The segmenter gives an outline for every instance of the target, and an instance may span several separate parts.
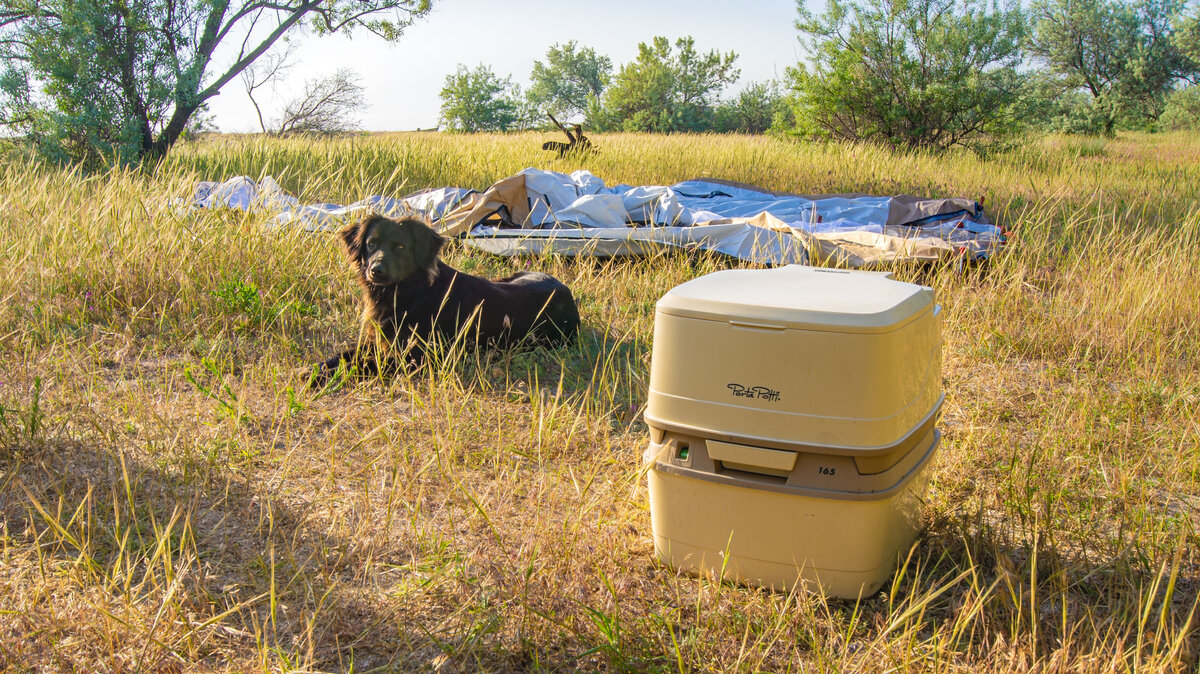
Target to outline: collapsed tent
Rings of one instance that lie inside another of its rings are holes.
[[[935,260],[958,256],[985,258],[1004,244],[1003,232],[989,222],[979,202],[960,198],[924,199],[907,195],[885,197],[862,194],[805,195],[770,191],[756,186],[711,179],[694,179],[667,186],[610,186],[586,170],[567,174],[530,168],[496,183],[484,191],[450,187],[423,190],[400,198],[372,196],[349,205],[300,203],[268,176],[259,183],[244,177],[198,184],[190,205],[276,211],[275,225],[330,231],[357,212],[369,210],[391,216],[414,214],[427,218],[446,236],[462,236],[466,244],[499,255],[542,254],[617,256],[649,254],[665,246],[711,250],[752,262],[775,265],[824,261],[852,267],[874,266],[904,260]]]

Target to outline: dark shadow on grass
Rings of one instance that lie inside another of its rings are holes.
[[[586,405],[589,412],[610,415],[617,423],[625,423],[635,418],[644,405],[649,372],[650,345],[648,341],[624,334],[592,328],[582,328],[571,343],[554,347],[524,346],[507,349],[469,350],[453,363],[432,363],[427,376],[458,376],[470,390],[495,393],[510,391],[517,382],[528,392],[539,388],[544,395],[578,406]]]
[[[1027,656],[1035,651],[1045,667],[1053,655],[1058,667],[1073,668],[1089,662],[1108,662],[1119,668],[1137,669],[1143,660],[1169,655],[1173,639],[1182,643],[1173,660],[1176,667],[1195,668],[1200,650],[1200,627],[1197,622],[1200,570],[1186,559],[1172,569],[1169,551],[1163,566],[1131,544],[1106,557],[1055,549],[1044,540],[1024,541],[976,516],[937,520],[920,536],[895,577],[878,593],[859,602],[831,600],[828,609],[845,623],[853,620],[866,627],[858,636],[867,642],[889,623],[894,634],[906,632],[926,638],[959,622],[958,635],[940,646],[946,653],[955,652],[964,661],[1002,666],[1000,658],[1014,657],[1011,667],[1030,666]],[[895,625],[896,616],[910,609],[906,624]],[[841,645],[853,652],[853,641]]]
[[[104,663],[113,655],[112,644],[127,643],[138,666],[246,666],[265,648],[269,659],[331,671],[434,669],[442,662],[457,670],[575,669],[581,653],[536,651],[498,631],[503,614],[487,604],[475,607],[454,602],[457,586],[480,586],[482,574],[458,552],[416,534],[387,549],[385,559],[336,534],[307,512],[321,505],[281,499],[264,483],[221,468],[189,471],[74,441],[50,441],[0,465],[0,526],[13,550],[39,549],[43,561],[26,570],[28,576],[44,575],[40,595],[62,595],[64,602],[109,609],[132,597],[133,613],[86,610],[84,619],[73,619],[49,598],[35,611],[14,610],[16,602],[0,599],[0,635],[27,635],[3,645],[0,662],[37,669],[68,661],[82,667],[90,657]],[[189,634],[173,612],[160,625],[155,613],[164,600],[180,607],[195,631]],[[162,573],[165,553],[186,580],[168,593]],[[410,611],[405,587],[427,601]],[[133,592],[125,596],[120,575],[131,575]],[[373,564],[373,578],[362,580],[367,561]],[[379,584],[395,583],[395,591],[378,592]],[[446,599],[430,610],[429,597]],[[158,579],[139,587],[150,573]],[[110,645],[73,648],[80,643]]]

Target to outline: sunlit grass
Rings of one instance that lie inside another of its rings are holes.
[[[30,668],[411,669],[981,670],[1178,671],[1196,667],[1200,500],[1200,135],[1124,136],[1106,142],[1050,137],[993,156],[902,154],[879,148],[795,144],[763,137],[600,135],[596,155],[563,162],[540,150],[541,135],[452,136],[428,133],[311,140],[220,138],[185,144],[154,170],[90,175],[6,161],[0,169],[0,645],[0,664]],[[491,353],[456,350],[416,375],[305,391],[289,373],[352,342],[358,334],[357,291],[332,236],[266,229],[269,214],[188,211],[174,205],[200,179],[271,175],[304,200],[344,202],[444,185],[482,188],[527,166],[591,171],[609,183],[662,184],[705,175],[802,193],[853,192],[979,197],[1015,233],[1011,248],[980,268],[900,269],[901,277],[934,285],[944,310],[944,438],[927,501],[926,530],[890,588],[856,605],[809,595],[782,595],[683,577],[654,564],[640,456],[654,301],[677,283],[735,263],[710,256],[667,252],[645,260],[500,259],[450,245],[451,264],[493,277],[529,267],[549,271],[570,284],[579,300],[585,328],[577,344],[556,350]]]

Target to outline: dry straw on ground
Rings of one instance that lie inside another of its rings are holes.
[[[303,392],[288,373],[356,337],[355,286],[329,236],[265,230],[264,216],[225,212],[185,213],[170,206],[198,180],[271,174],[305,200],[342,201],[448,184],[481,188],[530,164],[567,171],[583,165],[549,159],[535,135],[456,137],[409,133],[314,141],[219,138],[185,144],[154,171],[85,175],[8,160],[0,168],[0,663],[12,670],[674,670],[1181,671],[1197,667],[1200,400],[1200,136],[1129,136],[1110,141],[1038,140],[995,156],[900,154],[877,148],[794,144],[766,138],[606,136],[585,166],[611,183],[664,183],[708,175],[801,192],[858,191],[980,197],[1016,234],[1012,248],[981,268],[901,269],[900,275],[933,285],[945,310],[945,439],[930,488],[924,533],[891,587],[858,603],[765,592],[676,575],[654,563],[639,457],[654,300],[676,283],[731,263],[682,253],[634,261],[503,260],[451,247],[451,262],[476,273],[499,274],[529,265],[566,279],[580,297],[585,330],[577,345],[554,351],[449,354],[427,374]]]

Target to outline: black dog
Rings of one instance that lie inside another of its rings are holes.
[[[442,262],[438,257],[445,239],[420,220],[413,218],[395,220],[372,214],[338,231],[363,290],[364,318],[374,338],[316,365],[312,383],[323,382],[344,363],[366,376],[387,371],[400,361],[414,367],[422,364],[427,346],[437,338],[447,343],[460,335],[475,345],[505,347],[520,343],[557,344],[573,339],[581,322],[570,288],[552,276],[541,272],[523,272],[495,282],[461,272]]]

